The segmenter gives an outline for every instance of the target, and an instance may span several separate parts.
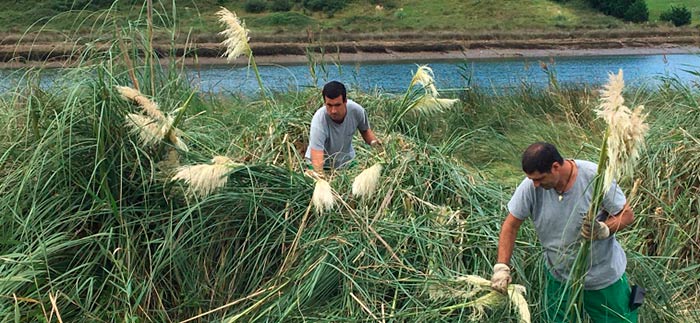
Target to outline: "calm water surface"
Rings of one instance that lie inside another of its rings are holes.
[[[497,90],[516,87],[525,82],[534,86],[547,86],[548,77],[541,67],[540,62],[546,63],[549,70],[554,71],[560,83],[599,85],[606,81],[608,73],[623,70],[626,82],[629,86],[653,86],[659,84],[659,76],[675,76],[686,82],[699,82],[699,78],[683,70],[700,71],[700,55],[631,55],[621,56],[560,57],[553,60],[547,58],[520,58],[431,62],[370,63],[315,66],[316,83],[308,65],[298,65],[286,66],[276,65],[260,66],[259,69],[266,88],[273,91],[283,91],[323,85],[328,80],[338,80],[354,88],[369,91],[376,89],[386,92],[401,92],[405,91],[418,64],[428,64],[433,69],[438,88],[442,90],[463,88],[470,85]],[[253,71],[243,67],[216,65],[189,71],[190,79],[204,91],[221,92],[238,92],[249,93],[256,92],[258,88]]]
[[[530,58],[487,59],[433,62],[429,61],[343,64],[317,64],[313,70],[307,65],[261,65],[259,69],[265,87],[271,91],[286,91],[321,86],[329,80],[339,80],[351,88],[366,91],[377,90],[394,93],[404,92],[418,64],[427,64],[433,69],[437,87],[442,91],[472,87],[484,88],[498,92],[517,87],[524,83],[537,87],[547,86],[548,76],[543,70],[540,63],[545,63],[550,71],[554,72],[559,82],[563,84],[585,84],[596,86],[606,82],[608,73],[623,69],[627,86],[654,86],[660,84],[660,78],[666,76],[676,77],[686,83],[700,84],[700,78],[683,70],[700,72],[700,55],[678,54],[669,55],[589,56],[582,57]],[[187,69],[187,77],[192,85],[198,87],[202,92],[229,93],[252,95],[259,90],[253,71],[244,66],[220,65],[206,65]],[[7,90],[19,81],[22,71],[5,69],[0,71],[0,90]],[[43,70],[42,84],[51,84],[58,74],[63,74],[65,69]]]

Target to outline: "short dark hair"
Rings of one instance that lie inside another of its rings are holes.
[[[343,101],[347,100],[346,99],[346,90],[345,86],[341,83],[337,81],[333,81],[326,83],[322,91],[322,94],[325,101],[326,96],[330,99],[334,99],[338,97],[338,96],[342,96]]]
[[[558,162],[559,164],[563,164],[564,160],[554,145],[546,142],[536,142],[527,147],[522,156],[521,162],[523,171],[527,174],[530,174],[536,171],[540,173],[550,173],[553,162]]]

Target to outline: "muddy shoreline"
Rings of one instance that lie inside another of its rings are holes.
[[[700,36],[687,36],[683,37],[656,37],[640,39],[554,39],[463,41],[404,41],[334,42],[320,46],[301,43],[251,43],[255,59],[258,64],[307,64],[311,56],[316,61],[350,63],[361,62],[414,61],[466,60],[523,57],[563,57],[572,56],[700,54]],[[33,66],[56,67],[63,67],[75,65],[76,59],[89,50],[97,52],[102,49],[98,46],[88,49],[84,46],[65,43],[54,43],[19,46],[0,45],[0,68],[17,68]],[[228,64],[226,60],[220,56],[224,51],[218,43],[202,43],[186,47],[177,47],[173,50],[163,45],[155,45],[156,54],[166,63],[170,54],[174,53],[178,60],[188,65]],[[231,63],[238,65],[247,65],[247,57],[242,57]]]

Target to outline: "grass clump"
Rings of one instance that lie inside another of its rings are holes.
[[[512,276],[529,292],[519,299],[494,299],[492,292],[459,277],[487,276],[495,260],[499,228],[512,184],[522,178],[517,163],[521,148],[538,139],[554,142],[567,155],[595,160],[598,151],[587,143],[600,141],[604,125],[590,113],[595,105],[594,89],[560,85],[552,73],[550,86],[540,90],[525,84],[515,92],[493,93],[477,88],[460,91],[448,110],[420,110],[420,97],[442,98],[424,67],[400,97],[382,93],[350,93],[366,106],[385,145],[380,153],[357,144],[359,167],[334,174],[327,182],[338,202],[321,215],[311,212],[316,181],[303,173],[305,137],[318,96],[318,90],[270,94],[262,99],[200,93],[189,87],[177,62],[157,66],[139,28],[107,25],[123,35],[110,46],[79,57],[77,67],[48,86],[39,86],[40,71],[27,71],[24,81],[0,95],[0,233],[0,270],[7,279],[0,281],[0,321],[50,320],[59,314],[63,321],[216,321],[220,320],[339,321],[391,320],[410,321],[457,321],[472,318],[488,322],[526,321],[525,311],[510,310],[528,304],[531,321],[541,321],[544,274],[537,240],[531,227],[525,224],[518,239]],[[651,290],[640,314],[644,321],[697,321],[698,290],[693,269],[698,266],[698,170],[699,96],[693,88],[668,78],[658,90],[637,89],[629,92],[631,106],[644,104],[650,120],[649,141],[635,174],[636,181],[622,180],[639,220],[618,238],[629,253],[629,278]],[[188,150],[178,148],[164,132],[144,146],[141,135],[124,127],[131,113],[162,121],[174,116],[169,128],[187,144]],[[369,195],[352,194],[354,177],[379,163],[382,168]],[[142,95],[124,95],[122,85],[138,91]]]

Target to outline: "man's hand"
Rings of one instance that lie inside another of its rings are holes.
[[[511,282],[510,269],[507,264],[500,263],[496,263],[493,269],[493,274],[491,280],[491,288],[503,294],[507,294],[507,290],[508,286]]]
[[[592,226],[590,221],[584,220],[581,230],[581,236],[588,240],[602,240],[608,238],[610,235],[610,231],[608,226],[604,222],[600,221],[594,221]]]
[[[370,142],[370,146],[374,148],[377,148],[382,146],[382,142],[378,139],[375,139]]]

